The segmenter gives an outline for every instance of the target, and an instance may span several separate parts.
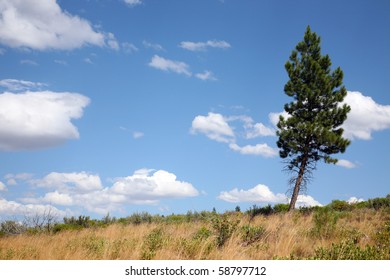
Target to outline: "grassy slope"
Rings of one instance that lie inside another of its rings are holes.
[[[389,243],[390,235],[390,209],[356,209],[351,212],[312,213],[304,215],[298,212],[291,214],[275,214],[268,216],[259,215],[250,220],[248,215],[241,213],[231,213],[223,216],[215,214],[215,219],[192,222],[180,222],[172,223],[158,222],[124,225],[116,223],[103,228],[94,228],[62,231],[58,233],[23,234],[16,236],[5,236],[0,238],[0,259],[139,259],[258,259],[293,258],[306,259],[315,257],[325,259],[390,259]],[[223,243],[218,245],[218,239],[223,236]]]

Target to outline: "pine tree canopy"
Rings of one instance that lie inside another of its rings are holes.
[[[322,159],[327,163],[336,163],[337,159],[329,156],[344,151],[351,141],[342,137],[343,131],[341,126],[347,117],[350,108],[347,104],[340,105],[347,93],[346,88],[342,85],[343,73],[340,68],[330,71],[331,61],[328,55],[321,55],[320,38],[307,27],[303,41],[297,44],[285,66],[289,79],[284,88],[286,95],[293,98],[292,102],[285,104],[284,109],[290,116],[286,118],[280,117],[277,134],[278,138],[277,145],[280,150],[280,158],[288,158],[288,169],[298,171],[303,165],[304,169],[310,166],[314,168],[317,161]]]

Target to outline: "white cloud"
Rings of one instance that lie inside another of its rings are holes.
[[[350,204],[353,204],[365,201],[364,199],[360,198],[359,199],[356,197],[351,197],[346,201]]]
[[[107,35],[96,31],[92,28],[91,24],[86,20],[63,11],[55,0],[38,1],[32,0],[2,0],[0,6],[0,43],[11,47],[20,48],[25,47],[38,50],[46,50],[51,49],[68,50],[78,48],[87,45],[105,46]],[[109,46],[113,47],[110,35],[108,35]]]
[[[268,203],[272,204],[285,203],[289,203],[289,198],[284,194],[279,193],[275,194],[270,190],[268,186],[260,184],[247,190],[235,188],[229,191],[224,191],[219,194],[218,198],[225,201],[233,203],[247,202],[260,203]],[[310,196],[304,195],[299,195],[297,200],[296,207],[305,206],[312,206],[321,205],[320,203]]]
[[[107,33],[106,38],[107,36],[107,42],[106,42],[107,44],[111,49],[118,50],[120,49],[119,44],[113,33]]]
[[[209,112],[207,116],[196,116],[192,122],[192,126],[191,131],[193,133],[200,133],[204,134],[209,138],[216,141],[228,143],[233,141],[235,136],[233,131],[225,119],[221,114],[213,113]]]
[[[134,131],[132,135],[134,139],[138,139],[143,137],[144,135],[144,133],[139,131]]]
[[[122,42],[122,47],[125,53],[131,54],[138,51],[138,49],[134,44],[126,42],[124,42],[123,44]]]
[[[59,190],[64,193],[86,193],[98,190],[102,190],[103,188],[100,178],[98,175],[89,174],[85,172],[81,172],[79,173],[75,172],[71,173],[64,173],[52,172],[41,179],[34,182],[37,186]]]
[[[183,62],[166,59],[157,55],[154,55],[151,60],[149,64],[149,66],[160,70],[167,71],[171,71],[179,74],[183,74],[187,76],[192,76],[192,74],[189,69],[189,66],[185,63]]]
[[[33,92],[28,91],[21,93],[12,93],[6,92],[0,95],[0,150],[10,151],[13,150],[26,150],[44,148],[58,145],[66,140],[79,138],[79,133],[76,127],[72,124],[71,120],[80,118],[83,114],[83,110],[89,103],[89,98],[79,94],[64,92],[60,93],[48,91]]]
[[[0,181],[0,191],[6,191],[7,189],[5,184],[4,183]]]
[[[357,139],[368,140],[372,139],[372,132],[384,130],[390,128],[390,105],[383,105],[376,103],[370,96],[365,96],[359,92],[348,91],[347,95],[343,101],[351,106],[351,111],[348,115],[348,117],[343,126],[345,136],[350,139]]]
[[[46,87],[47,85],[43,83],[27,81],[23,80],[11,79],[3,79],[5,80],[0,80],[0,87],[3,87],[11,91],[22,91],[26,90],[39,89],[43,87]]]
[[[266,157],[274,157],[278,155],[278,150],[275,148],[273,148],[264,143],[260,144],[252,145],[246,145],[242,147],[238,145],[235,143],[230,143],[229,146],[232,150],[240,153],[246,155],[256,155]]]
[[[25,65],[36,66],[40,65],[35,61],[27,59],[23,60],[22,61],[21,59],[20,64]]]
[[[148,48],[152,49],[156,51],[165,51],[165,49],[159,44],[149,42],[144,40],[143,43],[142,41],[144,47],[147,48]]]
[[[162,170],[155,171],[147,169],[136,170],[133,175],[121,178],[117,178],[110,191],[111,192],[118,195],[123,195],[127,197],[129,201],[138,202],[158,200],[164,198],[176,198],[197,196],[199,193],[189,182],[178,181],[176,176],[172,173]]]
[[[343,159],[339,159],[337,163],[335,164],[337,165],[345,168],[352,169],[357,167],[356,164],[353,163],[347,160]]]
[[[136,171],[131,176],[116,178],[111,187],[104,187],[101,182],[99,175],[83,172],[63,173],[53,172],[40,179],[31,179],[27,182],[34,188],[40,188],[49,189],[50,191],[38,197],[25,197],[19,199],[21,202],[32,205],[50,204],[62,206],[74,206],[83,208],[87,210],[101,214],[105,214],[110,211],[117,211],[129,204],[158,204],[161,199],[170,198],[174,199],[197,196],[200,193],[190,183],[178,180],[175,174],[162,170],[156,171],[152,169],[141,169]],[[9,178],[16,178],[10,174]]]
[[[201,80],[205,80],[203,81],[209,80],[213,81],[217,80],[214,76],[214,75],[211,71],[207,71],[207,70],[202,73],[199,73],[195,74],[195,77]]]
[[[134,6],[142,4],[142,0],[124,0],[124,2],[130,6]]]
[[[342,104],[346,103],[351,107],[351,111],[349,112],[346,120],[342,126],[344,130],[343,136],[352,140],[356,139],[367,140],[371,140],[373,131],[381,131],[390,128],[390,105],[382,105],[375,102],[372,97],[366,96],[359,92],[355,91],[348,91],[343,103]],[[270,113],[269,116],[271,122],[275,127],[279,119],[280,114],[286,118],[289,116],[285,111],[277,113]]]
[[[221,192],[218,198],[225,201],[234,203],[243,202],[271,203],[287,203],[287,197],[283,194],[275,194],[269,190],[271,189],[265,185],[260,184],[252,188],[247,190],[235,188],[230,191],[225,191]]]
[[[272,112],[268,115],[269,117],[270,122],[276,127],[277,127],[277,123],[279,122],[279,117],[281,116],[285,117],[283,118],[285,119],[289,118],[290,115],[286,112],[284,111],[282,112]]]
[[[50,213],[55,217],[59,218],[66,216],[66,212],[58,209],[50,205],[34,204],[23,204],[13,201],[9,201],[0,197],[0,216],[8,216],[12,217],[17,216],[24,216],[28,217],[29,216],[42,215]]]
[[[231,47],[231,45],[225,41],[211,40],[210,40],[206,42],[197,42],[185,41],[181,42],[179,46],[184,49],[191,51],[205,51],[209,48],[217,48],[226,49]]]
[[[64,66],[68,65],[67,61],[63,60],[59,60],[57,59],[53,61],[57,64],[59,64]]]

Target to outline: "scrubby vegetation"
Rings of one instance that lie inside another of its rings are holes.
[[[51,216],[37,217],[26,222],[8,220],[0,222],[0,259],[176,259],[343,259],[354,260],[363,259],[390,260],[390,196],[352,204],[338,199],[323,207],[305,207],[287,213],[288,204],[269,205],[262,207],[254,205],[244,212],[238,206],[231,212],[219,213],[215,211],[189,212],[185,214],[159,215],[152,215],[146,212],[136,213],[124,218],[117,219],[107,215],[100,220],[94,220],[87,216],[65,217],[61,223],[55,222]]]

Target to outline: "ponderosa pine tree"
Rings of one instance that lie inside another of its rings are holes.
[[[343,73],[339,67],[332,72],[330,71],[331,61],[328,55],[321,56],[320,37],[315,33],[311,31],[309,25],[304,35],[304,40],[297,44],[285,66],[289,79],[284,88],[285,94],[295,99],[291,102],[284,105],[284,110],[288,113],[287,117],[280,116],[277,133],[278,139],[277,144],[280,156],[286,163],[286,169],[294,174],[289,182],[293,186],[289,208],[289,212],[294,209],[298,196],[306,187],[307,182],[316,166],[317,161],[322,159],[326,163],[337,163],[337,159],[330,156],[339,152],[343,153],[351,142],[343,137],[343,129],[340,127],[347,118],[350,107],[345,104],[341,104],[347,93],[346,88],[342,85]]]

